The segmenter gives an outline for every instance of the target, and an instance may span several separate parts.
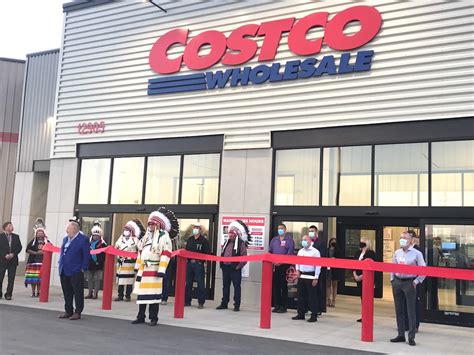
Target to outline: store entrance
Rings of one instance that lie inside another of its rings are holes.
[[[337,241],[342,250],[343,257],[353,259],[359,251],[360,238],[364,237],[369,241],[370,247],[376,254],[376,261],[380,261],[391,263],[394,252],[399,248],[399,237],[401,233],[407,230],[413,230],[420,236],[419,220],[411,219],[382,219],[372,218],[368,219],[362,218],[338,218],[337,223]],[[375,272],[375,284],[374,297],[389,301],[393,301],[391,289],[390,277],[389,273],[381,273]],[[344,276],[338,286],[338,293],[342,294],[359,296],[356,283],[353,276],[352,270],[345,270]],[[424,249],[424,238],[421,238],[421,248]]]

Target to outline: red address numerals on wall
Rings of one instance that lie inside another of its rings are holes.
[[[104,133],[105,131],[105,123],[106,122],[103,121],[99,122],[95,122],[79,123],[77,127],[79,135],[80,134],[85,134]]]

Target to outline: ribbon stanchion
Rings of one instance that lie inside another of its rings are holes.
[[[177,262],[176,280],[175,287],[175,297],[174,314],[174,318],[184,318],[184,307],[186,272],[186,258],[181,256],[178,253]]]
[[[271,313],[272,291],[272,283],[273,263],[269,261],[262,261],[262,275],[261,298],[260,323],[260,328],[265,329],[271,329]]]
[[[368,270],[364,270],[362,280],[362,313],[361,336],[361,340],[365,342],[373,342],[374,299],[374,271]]]
[[[114,278],[115,255],[106,252],[104,267],[103,287],[102,310],[112,310],[112,298]]]
[[[43,259],[40,271],[41,282],[39,302],[45,303],[49,301],[49,293],[51,274],[52,259],[52,255],[54,252],[59,253],[61,248],[54,246],[50,243],[46,243],[43,248]]]

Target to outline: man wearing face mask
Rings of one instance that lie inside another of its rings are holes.
[[[416,346],[415,338],[416,328],[416,288],[418,284],[422,283],[425,277],[412,274],[391,273],[392,288],[395,306],[396,318],[397,322],[398,336],[390,340],[392,342],[405,342],[405,316],[408,315],[409,325],[408,337],[409,345]],[[401,248],[394,253],[393,260],[393,264],[422,266],[426,266],[422,253],[412,246],[413,239],[409,232],[403,232],[400,238],[400,244]],[[406,315],[405,312],[405,303],[406,305]]]
[[[311,225],[308,230],[308,234],[313,244],[313,247],[319,251],[321,257],[327,257],[327,248],[323,240],[319,237],[318,233],[318,229],[315,225]],[[327,291],[325,286],[326,282],[325,276],[326,274],[326,269],[323,267],[321,276],[318,283],[317,290],[317,296],[319,301],[318,304],[318,315],[321,315],[324,310],[325,312],[325,304],[323,301],[327,295],[323,294]]]
[[[197,281],[197,288],[198,308],[203,310],[205,301],[205,274],[204,261],[195,259],[188,259],[187,264],[185,299],[185,306],[191,306],[192,296],[192,290],[193,282]],[[186,245],[186,250],[197,253],[208,254],[210,253],[210,245],[206,237],[202,235],[202,227],[198,224],[194,224],[192,231],[193,235],[188,238]]]
[[[287,275],[287,271],[290,265],[288,264],[274,264],[272,286],[272,296],[274,308],[273,313],[286,313],[287,311],[288,292]],[[271,240],[269,247],[269,253],[283,255],[294,255],[294,241],[291,235],[287,233],[285,224],[280,224],[278,227],[278,235]]]
[[[308,322],[317,322],[318,305],[317,288],[321,268],[320,266],[304,265],[296,265],[296,266],[298,281],[297,289],[298,307],[297,305],[298,314],[291,319],[295,320],[304,320],[307,308],[308,304],[311,312],[311,316],[308,320]],[[298,252],[297,256],[310,257],[321,257],[320,253],[317,249],[313,247],[311,239],[308,235],[304,235],[301,243],[302,247]]]
[[[370,240],[363,236],[360,238],[360,242],[359,246],[360,250],[355,256],[355,259],[360,261],[368,259],[376,260],[376,256],[375,252],[371,249]],[[358,293],[362,299],[362,286],[363,274],[362,270],[354,270],[353,273],[354,280],[356,281]],[[356,322],[361,322],[363,318],[359,318]]]
[[[124,295],[126,302],[131,302],[131,295],[135,278],[135,273],[134,269],[136,258],[129,258],[119,257],[117,261],[116,277],[118,285],[118,296],[114,301],[123,301]],[[123,229],[122,233],[115,244],[115,248],[119,250],[136,253],[138,252],[138,247],[139,239],[141,236],[141,229],[135,221],[132,220],[127,222]]]

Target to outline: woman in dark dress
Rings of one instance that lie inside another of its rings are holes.
[[[376,256],[375,252],[371,249],[371,245],[370,240],[365,237],[361,237],[360,242],[360,251],[353,257],[357,260],[364,260],[368,258],[376,260]],[[358,294],[362,297],[362,282],[363,276],[361,270],[354,270],[353,275],[357,285]],[[361,318],[356,321],[361,322]]]
[[[341,278],[341,269],[333,268],[328,266],[327,271],[327,305],[329,307],[335,307],[335,301],[337,292],[337,288],[338,282]],[[331,238],[329,241],[329,245],[327,255],[330,258],[341,258],[342,255],[337,246],[336,238]]]

